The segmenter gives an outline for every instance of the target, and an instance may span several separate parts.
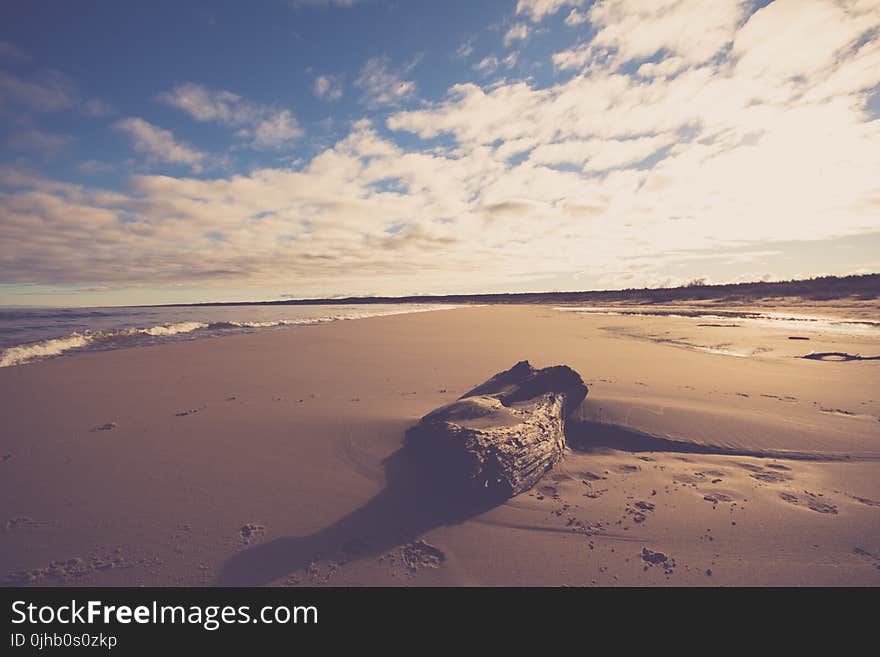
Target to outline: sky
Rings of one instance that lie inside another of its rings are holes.
[[[288,0],[147,2],[33,0],[3,3],[0,9],[0,305],[112,305],[348,296],[608,289],[678,285],[697,278],[717,283],[880,272],[880,0],[443,0]]]

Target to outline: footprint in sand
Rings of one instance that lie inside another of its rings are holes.
[[[114,422],[109,422],[101,425],[96,426],[90,431],[94,432],[105,431],[109,431],[115,429],[118,425]]]
[[[737,465],[749,471],[752,478],[765,483],[779,483],[790,480],[793,478],[785,472],[790,472],[790,468],[781,464],[771,463],[764,466],[759,466],[747,463],[738,463]]]
[[[632,504],[627,504],[626,513],[631,516],[634,523],[641,524],[647,520],[649,514],[654,512],[655,504],[644,501],[639,501]]]
[[[16,517],[5,521],[3,525],[3,531],[10,532],[24,530],[34,530],[43,529],[51,526],[56,523],[49,521],[43,521],[37,520],[27,517]]]
[[[265,526],[254,523],[245,523],[239,530],[239,534],[244,543],[248,544],[265,533]]]
[[[767,483],[778,483],[790,480],[792,479],[792,477],[779,472],[756,472],[749,475],[755,479]]]
[[[642,569],[646,571],[651,567],[658,566],[663,568],[665,574],[669,575],[673,574],[676,563],[674,559],[661,552],[651,550],[647,548],[643,548],[640,555],[642,560],[646,564]]]
[[[874,499],[867,498],[851,495],[850,497],[860,503],[867,506],[876,507],[880,507],[880,501],[872,500]]]
[[[861,557],[866,560],[877,569],[880,570],[880,554],[874,554],[869,551],[861,547],[857,547],[852,550],[854,554]]]
[[[61,581],[68,581],[90,575],[98,571],[108,570],[114,568],[123,568],[132,567],[132,563],[126,561],[125,557],[121,555],[121,550],[117,550],[113,555],[104,557],[93,556],[88,561],[78,557],[62,560],[52,561],[44,567],[9,573],[7,577],[8,582],[14,584],[21,584],[38,583],[46,579]]]
[[[729,502],[733,501],[733,498],[723,493],[714,492],[704,495],[704,500],[716,505],[720,502]]]
[[[538,499],[543,499],[543,496],[550,496],[552,499],[557,500],[560,498],[558,491],[556,487],[551,485],[540,486],[539,491]]]
[[[688,485],[694,485],[705,482],[706,477],[703,473],[697,472],[692,474],[686,473],[678,473],[673,476],[673,482]]]
[[[789,503],[796,506],[805,506],[810,509],[819,513],[836,515],[838,510],[836,505],[821,499],[822,495],[804,491],[805,498],[802,498],[795,494],[786,492],[780,493],[780,498]]]

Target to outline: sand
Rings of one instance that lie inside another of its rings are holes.
[[[360,320],[157,346],[84,354],[0,370],[3,428],[0,443],[0,576],[9,585],[529,585],[880,585],[880,361],[830,361],[799,358],[814,351],[880,356],[880,339],[869,333],[858,337],[674,317],[582,316],[539,306],[488,306]],[[537,367],[565,363],[581,373],[591,392],[570,426],[573,449],[535,488],[501,505],[451,518],[432,512],[441,490],[416,477],[400,452],[403,432],[423,415],[524,358]]]

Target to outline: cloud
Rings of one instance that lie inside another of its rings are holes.
[[[94,175],[107,172],[112,171],[114,167],[108,163],[95,160],[87,160],[80,162],[77,166],[78,170],[89,175]]]
[[[675,137],[668,135],[655,136],[626,139],[599,139],[579,140],[573,139],[561,142],[541,145],[535,148],[531,153],[528,161],[541,165],[562,165],[569,164],[581,167],[585,171],[601,171],[639,163],[663,148],[672,144]]]
[[[62,72],[50,69],[42,69],[25,78],[6,72],[0,71],[0,107],[6,104],[38,113],[52,113],[75,109],[86,116],[98,118],[108,116],[113,113],[112,107],[98,99],[83,100],[74,81]],[[22,61],[29,61],[28,57],[20,51],[8,49],[16,47],[6,42],[0,42],[0,57],[5,56]]]
[[[38,155],[48,158],[54,157],[69,147],[74,139],[68,135],[44,132],[35,128],[30,129],[13,133],[7,140],[7,146],[16,150],[32,152]]]
[[[402,79],[412,68],[414,64],[409,65],[399,70],[391,69],[390,60],[387,56],[370,58],[362,68],[359,75],[353,84],[362,91],[361,102],[370,109],[376,109],[397,106],[410,99],[416,94],[416,82]]]
[[[687,65],[683,57],[673,56],[661,60],[658,62],[647,62],[639,66],[637,70],[637,75],[641,77],[651,78],[656,77],[670,77],[682,71]]]
[[[287,110],[283,110],[272,113],[266,118],[258,122],[254,128],[246,133],[252,137],[254,145],[258,147],[271,148],[287,142],[302,135],[302,131],[292,113]]]
[[[516,15],[527,15],[534,22],[538,22],[551,15],[555,14],[565,7],[580,7],[585,4],[585,0],[518,0],[516,8]]]
[[[523,23],[518,23],[510,27],[503,37],[503,42],[505,47],[509,47],[513,43],[524,40],[529,36],[529,29],[527,25]]]
[[[587,65],[605,53],[596,50],[589,44],[581,44],[579,46],[553,54],[552,59],[553,65],[557,68],[562,70],[573,69],[584,69]]]
[[[477,63],[473,65],[473,69],[485,76],[492,75],[499,67],[503,66],[509,69],[515,66],[518,60],[519,53],[515,51],[500,59],[494,55],[485,57]]]
[[[339,100],[343,95],[343,88],[341,82],[336,76],[328,75],[318,75],[315,79],[313,89],[315,96],[321,99],[329,101]]]
[[[586,23],[588,21],[588,17],[586,13],[582,12],[577,9],[572,9],[564,21],[565,25],[572,27]]]
[[[737,26],[745,17],[750,4],[749,0],[720,0],[714,3],[711,11],[707,11],[705,3],[700,0],[656,0],[647,4],[636,0],[602,0],[592,6],[588,13],[589,20],[598,31],[592,41],[593,47],[615,49],[621,61],[652,57],[662,51],[680,56],[689,62],[696,63],[705,62],[732,42]],[[802,0],[792,0],[798,4]]]
[[[461,42],[456,51],[456,55],[462,58],[466,58],[470,56],[474,51],[474,44],[475,40],[474,37],[469,37]]]
[[[257,148],[278,148],[302,135],[302,130],[291,111],[249,102],[233,92],[222,90],[213,90],[192,82],[179,85],[169,91],[158,94],[158,101],[184,111],[197,121],[204,122],[216,122],[237,129],[235,134],[249,141],[251,146]]]
[[[474,64],[473,68],[484,75],[488,75],[494,72],[499,67],[499,59],[495,56],[487,56],[475,64]]]
[[[104,118],[112,115],[116,112],[113,107],[107,103],[99,99],[91,99],[84,102],[81,109],[83,114],[90,117],[97,118]]]
[[[834,66],[845,51],[852,49],[862,36],[878,27],[880,12],[880,3],[846,3],[854,9],[847,11],[846,5],[823,0],[781,0],[756,11],[738,32],[733,45],[733,56],[737,58],[737,73],[746,76],[781,81],[827,71]],[[809,47],[804,47],[803,35],[810,35]]]
[[[68,77],[58,71],[46,70],[38,73],[30,80],[26,80],[9,73],[0,71],[0,103],[7,102],[11,102],[36,112],[55,112],[76,107],[78,103],[76,87]]]
[[[152,159],[167,163],[187,165],[197,172],[201,171],[206,155],[185,144],[178,143],[174,138],[172,132],[155,126],[140,118],[131,117],[117,121],[113,125],[114,129],[129,136],[135,149]]]

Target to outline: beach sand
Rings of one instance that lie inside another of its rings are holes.
[[[0,370],[0,462],[0,577],[9,585],[552,585],[880,585],[880,360],[838,362],[798,358],[815,351],[880,356],[880,340],[875,334],[852,335],[680,317],[579,315],[541,306],[485,306],[360,320],[72,356]],[[569,424],[574,448],[535,488],[500,505],[452,517],[434,511],[445,491],[416,475],[400,451],[404,431],[426,413],[525,358],[536,367],[565,363],[582,374],[590,394]]]

